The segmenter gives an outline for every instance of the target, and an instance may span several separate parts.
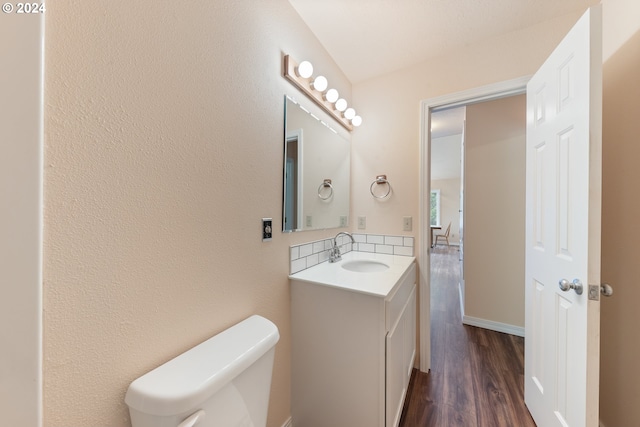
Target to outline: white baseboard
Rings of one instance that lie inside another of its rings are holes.
[[[520,327],[503,323],[493,321],[484,319],[467,316],[463,315],[463,324],[479,327],[486,329],[518,336],[524,337],[525,332],[524,327]]]
[[[291,427],[293,426],[292,422],[292,418],[290,416],[283,425],[282,427]]]

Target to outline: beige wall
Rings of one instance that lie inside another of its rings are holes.
[[[519,95],[497,100],[469,105],[466,110],[465,149],[465,196],[464,275],[465,279],[464,314],[474,320],[489,321],[520,328],[524,328],[524,294],[525,194],[526,95]]]
[[[42,271],[41,267],[42,237],[41,216],[42,154],[42,44],[41,40],[43,21],[40,17],[1,13],[0,18],[0,143],[0,340],[0,410],[3,425],[37,426],[41,415],[41,367]]]
[[[290,415],[290,378],[289,245],[334,235],[336,231],[275,234],[272,242],[261,242],[260,218],[273,217],[276,228],[281,224],[283,160],[283,94],[301,96],[282,76],[282,54],[311,60],[348,100],[351,86],[286,0],[178,3],[143,1],[78,2],[62,0],[48,4],[46,15],[44,309],[44,418],[46,427],[118,427],[130,425],[123,396],[131,380],[255,312],[276,322],[282,336],[277,346],[268,425],[280,427]]]
[[[367,214],[368,227],[380,232],[398,231],[401,215],[418,215],[419,101],[426,99],[534,73],[553,48],[580,16],[580,12],[493,40],[480,42],[441,58],[394,73],[369,80],[354,86],[354,103],[365,121],[354,135],[352,216]],[[603,0],[604,90],[602,280],[615,286],[616,296],[602,303],[602,322],[601,417],[607,427],[634,425],[640,417],[640,366],[640,343],[637,339],[637,326],[640,322],[640,313],[637,309],[640,293],[637,279],[640,275],[639,227],[640,205],[636,196],[640,173],[637,163],[640,153],[637,141],[640,129],[638,100],[640,96],[640,4],[635,0]],[[384,205],[377,205],[368,194],[368,185],[375,174],[386,171],[394,184],[394,198]]]
[[[354,103],[363,119],[363,125],[354,132],[352,138],[352,218],[367,216],[367,232],[413,235],[416,239],[416,255],[420,257],[421,247],[419,227],[420,101],[533,74],[581,15],[583,10],[571,14],[505,35],[482,41],[430,61],[354,85],[353,90]],[[394,189],[389,200],[381,201],[373,198],[369,192],[369,187],[375,176],[382,173],[386,173]],[[402,231],[402,216],[412,216],[414,227],[411,233]],[[423,277],[428,274],[428,266],[424,271]]]
[[[420,103],[423,100],[533,74],[583,12],[579,11],[544,23],[499,37],[481,41],[465,48],[427,62],[421,63],[409,68],[360,83],[353,87],[354,103],[363,119],[363,125],[352,134],[352,217],[367,216],[367,230],[375,233],[408,234],[402,230],[402,216],[412,216],[414,225],[412,236],[419,237],[417,229],[419,211]],[[368,188],[376,175],[386,173],[394,189],[388,201],[373,200]]]
[[[601,306],[601,419],[606,427],[631,426],[638,425],[640,418],[640,342],[638,331],[640,323],[640,311],[637,306],[640,299],[640,229],[638,222],[640,215],[640,201],[638,197],[640,146],[640,103],[640,3],[636,0],[603,0],[603,32],[604,57],[603,80],[603,186],[602,239],[602,281],[613,285],[615,294],[610,298],[603,300]]]
[[[350,95],[349,83],[284,0],[201,3],[191,8],[148,1],[83,3],[60,0],[47,10],[45,112],[46,116],[44,285],[45,419],[46,427],[126,426],[129,420],[122,399],[131,379],[254,312],[273,319],[283,335],[277,351],[268,426],[280,426],[289,415],[289,342],[288,245],[333,235],[334,231],[278,234],[270,244],[259,241],[259,218],[270,215],[281,224],[282,134],[282,93],[296,93],[280,76],[282,53],[313,60],[342,93]],[[402,234],[402,216],[414,216],[414,236],[418,236],[419,101],[533,73],[579,16],[579,12],[501,37],[479,42],[435,60],[355,85],[352,100],[365,122],[353,135],[352,217],[367,216],[367,232]],[[630,425],[638,419],[638,360],[640,356],[634,328],[640,321],[634,302],[638,300],[637,221],[640,211],[635,196],[637,147],[640,5],[634,0],[603,0],[605,58],[603,278],[616,286],[617,296],[603,304],[602,416],[606,426]],[[395,190],[388,201],[373,200],[368,187],[381,172],[387,174]]]

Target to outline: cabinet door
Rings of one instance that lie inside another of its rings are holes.
[[[394,427],[398,425],[402,409],[404,397],[404,378],[406,374],[404,368],[405,364],[404,357],[406,340],[404,335],[408,332],[405,326],[405,316],[407,312],[406,304],[397,322],[387,335],[386,342],[386,427]]]
[[[406,330],[404,344],[404,372],[403,381],[404,394],[406,394],[414,365],[416,352],[416,321],[416,287],[415,284],[407,303],[405,318],[405,326]]]
[[[414,284],[412,290],[404,306],[396,324],[392,328],[387,335],[386,342],[386,427],[396,427],[399,423],[415,358],[416,346],[416,292]]]

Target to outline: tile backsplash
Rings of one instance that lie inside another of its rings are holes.
[[[354,233],[353,236],[356,243],[354,245],[347,236],[342,235],[338,237],[338,243],[342,254],[352,251],[408,256],[414,256],[414,237]],[[333,243],[333,238],[326,239],[293,246],[290,247],[290,275],[329,260],[329,251],[332,247]]]

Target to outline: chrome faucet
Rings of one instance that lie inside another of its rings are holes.
[[[337,243],[337,239],[340,235],[344,235],[349,237],[354,245],[355,241],[353,237],[350,233],[346,232],[340,232],[334,237],[333,242],[333,246],[331,250],[330,251],[329,258],[329,262],[332,263],[339,261],[342,259],[340,249]]]

